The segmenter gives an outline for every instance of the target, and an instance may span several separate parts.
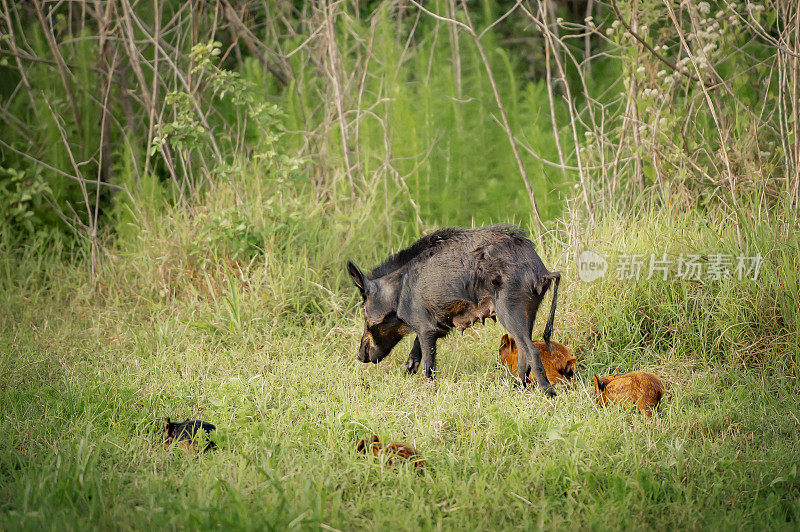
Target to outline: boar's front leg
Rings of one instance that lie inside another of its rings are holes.
[[[436,361],[436,342],[439,336],[435,331],[419,333],[417,338],[420,340],[420,346],[423,360],[425,364],[425,373],[427,378],[432,379]]]
[[[422,358],[422,352],[418,335],[417,338],[415,338],[413,346],[408,358],[406,365],[407,372],[410,374],[417,374]]]
[[[417,336],[407,363],[407,369],[415,374],[422,360],[425,364],[426,377],[432,378],[435,367],[436,347],[436,340],[447,333],[446,329],[438,326],[437,322],[433,319],[429,310],[423,304],[421,298],[413,296],[417,293],[404,285],[403,292],[399,298],[397,310],[397,317],[409,326]]]

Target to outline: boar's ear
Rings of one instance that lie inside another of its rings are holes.
[[[366,293],[366,279],[364,275],[361,271],[352,261],[348,261],[347,266],[348,271],[353,280],[354,284],[358,287],[363,297]]]
[[[598,394],[602,392],[605,388],[605,384],[600,382],[596,374],[593,374],[595,388]]]

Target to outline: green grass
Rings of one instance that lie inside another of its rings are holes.
[[[439,529],[797,529],[800,518],[800,410],[798,308],[800,239],[790,201],[778,206],[772,182],[783,170],[783,155],[747,130],[748,116],[720,101],[721,117],[735,123],[732,142],[737,203],[724,212],[725,182],[705,184],[718,152],[707,115],[675,97],[667,125],[697,123],[687,136],[687,152],[668,153],[668,174],[655,178],[645,156],[645,173],[661,188],[645,191],[638,201],[626,191],[633,174],[624,168],[609,203],[637,211],[614,216],[603,202],[593,227],[563,216],[581,217],[574,172],[561,173],[522,153],[548,232],[539,248],[547,265],[564,273],[554,337],[579,354],[578,377],[552,401],[536,390],[522,390],[497,362],[501,328],[493,323],[441,341],[437,380],[403,374],[410,339],[380,365],[362,365],[355,357],[363,325],[357,295],[344,269],[347,258],[368,268],[433,226],[511,221],[532,228],[528,198],[505,133],[497,123],[493,92],[476,48],[465,34],[459,42],[461,77],[457,77],[449,34],[441,23],[424,15],[416,27],[412,13],[396,3],[361,2],[374,18],[354,17],[347,7],[334,28],[347,84],[344,104],[349,116],[348,144],[357,193],[351,196],[328,82],[314,46],[302,46],[317,21],[296,19],[293,38],[277,38],[294,69],[292,85],[281,90],[253,56],[221,65],[254,84],[218,99],[199,86],[224,162],[202,161],[206,141],[192,144],[173,184],[160,158],[141,178],[149,115],[131,75],[135,129],[112,90],[111,109],[125,135],[114,132],[115,180],[131,192],[100,195],[101,262],[97,278],[90,278],[85,235],[69,233],[51,206],[40,200],[44,184],[65,212],[83,201],[77,186],[3,150],[7,211],[0,219],[0,530],[36,529]],[[98,51],[87,35],[58,30],[61,50],[71,68],[82,119],[74,123],[52,64],[25,63],[34,90],[27,99],[14,66],[1,66],[0,89],[9,113],[39,127],[21,135],[9,129],[7,142],[65,171],[74,171],[48,105],[59,111],[83,176],[94,181],[101,106],[96,101]],[[554,135],[561,134],[567,163],[575,163],[566,107],[556,93],[557,133],[551,129],[545,81],[521,75],[528,62],[507,38],[523,30],[497,27],[481,39],[515,134],[543,158],[558,160]],[[578,281],[571,258],[585,248],[615,260],[627,253],[763,254],[760,282],[617,281],[610,275],[590,285]],[[629,410],[599,408],[587,383],[617,367],[655,371],[671,393],[652,420]],[[163,448],[159,429],[164,417],[204,419],[215,424],[218,450],[198,457]],[[355,453],[356,440],[372,434],[417,446],[427,463],[424,475]],[[627,63],[608,58],[597,62],[588,90],[612,110]],[[218,11],[207,10],[161,36],[184,55],[196,42],[183,36],[190,23],[200,42],[216,32]],[[13,9],[33,54],[46,59],[49,47],[31,11]],[[744,75],[738,99],[771,103],[780,83],[768,83],[763,99]],[[233,100],[275,103],[281,111],[261,122]],[[720,68],[747,73],[750,67],[735,57]],[[499,17],[499,2],[482,2],[487,20]],[[161,20],[166,23],[183,2],[164,3]],[[607,177],[588,173],[589,189],[597,190]],[[748,204],[763,185],[765,210]],[[373,55],[360,87],[365,45]],[[152,8],[132,7],[151,26]],[[163,120],[170,123],[179,107],[166,106]],[[164,87],[173,87],[168,68],[160,70]],[[205,183],[185,196],[177,187]],[[149,39],[134,27],[136,45]],[[776,153],[765,165],[760,149]],[[442,1],[429,6],[446,14]]]
[[[548,241],[544,262],[567,273],[554,338],[580,351],[577,380],[550,402],[540,392],[519,389],[496,359],[502,329],[494,323],[442,340],[436,381],[403,374],[409,339],[380,365],[361,364],[355,357],[362,326],[355,293],[346,278],[342,262],[351,256],[368,266],[413,235],[380,233],[384,220],[365,217],[370,199],[315,204],[302,189],[284,193],[285,211],[272,205],[270,190],[241,207],[240,231],[208,219],[234,203],[222,188],[193,211],[171,208],[160,218],[142,222],[110,247],[97,281],[90,281],[80,249],[69,252],[0,237],[0,529],[83,528],[275,528],[484,529],[543,528],[582,529],[759,528],[796,529],[800,514],[800,442],[796,327],[789,322],[767,327],[790,294],[781,291],[792,271],[766,264],[763,284],[619,283],[610,278],[586,286],[569,271],[569,250]],[[646,249],[670,236],[669,249],[730,247],[733,235],[720,235],[714,222],[655,214],[635,220],[608,219],[582,241],[609,256]],[[671,393],[652,420],[622,408],[599,409],[588,386],[593,372],[608,373],[616,366],[657,372]],[[166,417],[203,419],[216,424],[219,450],[197,457],[162,448],[158,423]],[[356,439],[371,434],[417,446],[428,463],[421,477],[408,464],[395,468],[355,452]],[[778,228],[753,222],[753,234],[775,243]],[[767,255],[770,262],[791,255],[794,244],[787,241]]]

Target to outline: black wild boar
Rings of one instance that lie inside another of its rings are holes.
[[[554,320],[560,273],[547,271],[531,243],[518,228],[506,225],[494,225],[475,229],[443,228],[422,238],[408,248],[391,256],[366,276],[353,262],[348,262],[348,271],[362,295],[365,317],[365,330],[358,355],[359,361],[376,363],[383,359],[404,336],[413,332],[416,338],[406,365],[408,372],[416,373],[423,359],[427,377],[432,377],[435,366],[436,342],[455,327],[462,331],[477,321],[496,317],[520,347],[519,354],[518,375],[524,387],[530,369],[538,383],[549,397],[556,395],[541,363],[539,352],[532,342],[532,329],[540,303],[552,282],[554,287],[550,315],[542,338],[549,344]]]
[[[199,443],[199,450],[204,452],[216,448],[215,443],[209,439],[211,433],[216,427],[212,424],[207,422],[196,420],[186,420],[182,422],[172,422],[170,418],[166,418],[164,424],[164,442],[165,448],[169,448],[175,442],[186,451],[191,452]]]

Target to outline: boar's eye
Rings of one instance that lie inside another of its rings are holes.
[[[372,323],[368,323],[368,328],[371,332],[378,333],[383,329],[390,327],[397,321],[397,317],[396,312],[392,311],[385,315],[379,320]]]

